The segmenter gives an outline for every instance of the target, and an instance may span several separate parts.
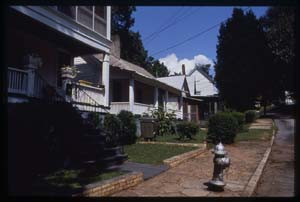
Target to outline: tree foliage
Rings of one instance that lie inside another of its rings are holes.
[[[284,95],[285,90],[292,92],[296,91],[295,90],[294,81],[295,71],[294,66],[295,68],[295,7],[270,7],[267,11],[265,15],[261,17],[260,21],[262,25],[267,39],[268,45],[272,53],[274,69],[274,77],[276,80],[277,85],[273,87],[279,90],[279,95]]]
[[[251,10],[245,13],[242,9],[235,8],[231,17],[226,22],[221,24],[219,32],[217,48],[217,61],[215,65],[215,80],[221,96],[224,100],[228,107],[241,111],[248,109],[253,107],[256,97],[260,94],[259,89],[261,89],[265,79],[271,76],[266,73],[269,72],[269,57],[264,34],[259,22]]]
[[[144,68],[152,74],[152,75],[160,77],[168,76],[169,72],[166,66],[162,64],[157,60],[152,57],[149,57],[147,51],[144,47],[141,37],[140,33],[132,31],[131,28],[134,24],[134,19],[131,14],[136,10],[135,6],[112,6],[112,34],[117,34],[120,36],[121,48],[121,58],[140,66]]]

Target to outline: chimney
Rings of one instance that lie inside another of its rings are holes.
[[[182,64],[182,74],[185,75],[186,75],[185,70],[185,66],[186,65]]]
[[[120,43],[120,39],[119,35],[113,35],[112,38],[112,44],[111,51],[112,55],[117,56],[115,57],[120,58],[120,48],[121,44]]]

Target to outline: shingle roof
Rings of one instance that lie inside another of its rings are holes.
[[[179,76],[175,76],[163,77],[157,78],[159,81],[163,82],[180,90],[183,90],[184,80],[185,79],[185,75],[177,75]]]
[[[143,68],[127,61],[117,57],[113,55],[110,55],[110,65],[115,67],[119,67],[120,69],[124,69],[128,71],[132,71],[140,75],[153,79],[155,79],[155,77],[150,73]]]

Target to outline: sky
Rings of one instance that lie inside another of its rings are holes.
[[[135,19],[135,23],[132,29],[134,31],[139,31],[145,48],[148,52],[148,54],[166,65],[172,74],[175,72],[181,72],[181,68],[182,64],[185,64],[187,73],[193,68],[196,63],[207,64],[211,64],[213,67],[213,63],[216,59],[216,52],[217,38],[219,31],[219,24],[223,21],[231,17],[232,13],[233,7],[215,7],[193,6],[151,6],[138,6],[133,14]],[[257,17],[264,15],[268,7],[239,7],[246,10],[251,9]],[[160,52],[181,42],[199,33],[201,35],[188,41],[179,46]],[[214,76],[214,71],[212,67],[209,72]],[[201,32],[206,31],[205,34]]]

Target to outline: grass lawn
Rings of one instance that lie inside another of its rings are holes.
[[[235,141],[241,141],[258,140],[270,140],[270,139],[272,136],[272,129],[249,129],[248,132],[245,131],[238,133],[236,137],[235,136]]]
[[[206,138],[206,131],[200,130],[193,138],[195,139],[188,139],[186,138],[182,140],[179,140],[179,135],[171,135],[157,136],[155,140],[158,142],[165,142],[182,143],[203,143],[203,142]]]
[[[46,175],[40,176],[37,179],[35,184],[34,182],[34,187],[36,187],[36,190],[37,194],[41,193],[54,192],[59,194],[61,191],[62,193],[73,192],[79,190],[84,186],[91,183],[109,179],[127,173],[123,171],[113,171],[101,173],[97,173],[92,176],[88,177],[84,177],[80,175],[83,171],[79,169],[72,169],[68,170],[64,169],[58,171]]]
[[[139,163],[156,164],[161,164],[165,159],[190,151],[197,149],[199,147],[183,146],[170,145],[154,144],[141,144],[137,143],[137,144],[130,145],[126,145],[124,148],[126,154],[128,154],[129,160],[130,161]]]

